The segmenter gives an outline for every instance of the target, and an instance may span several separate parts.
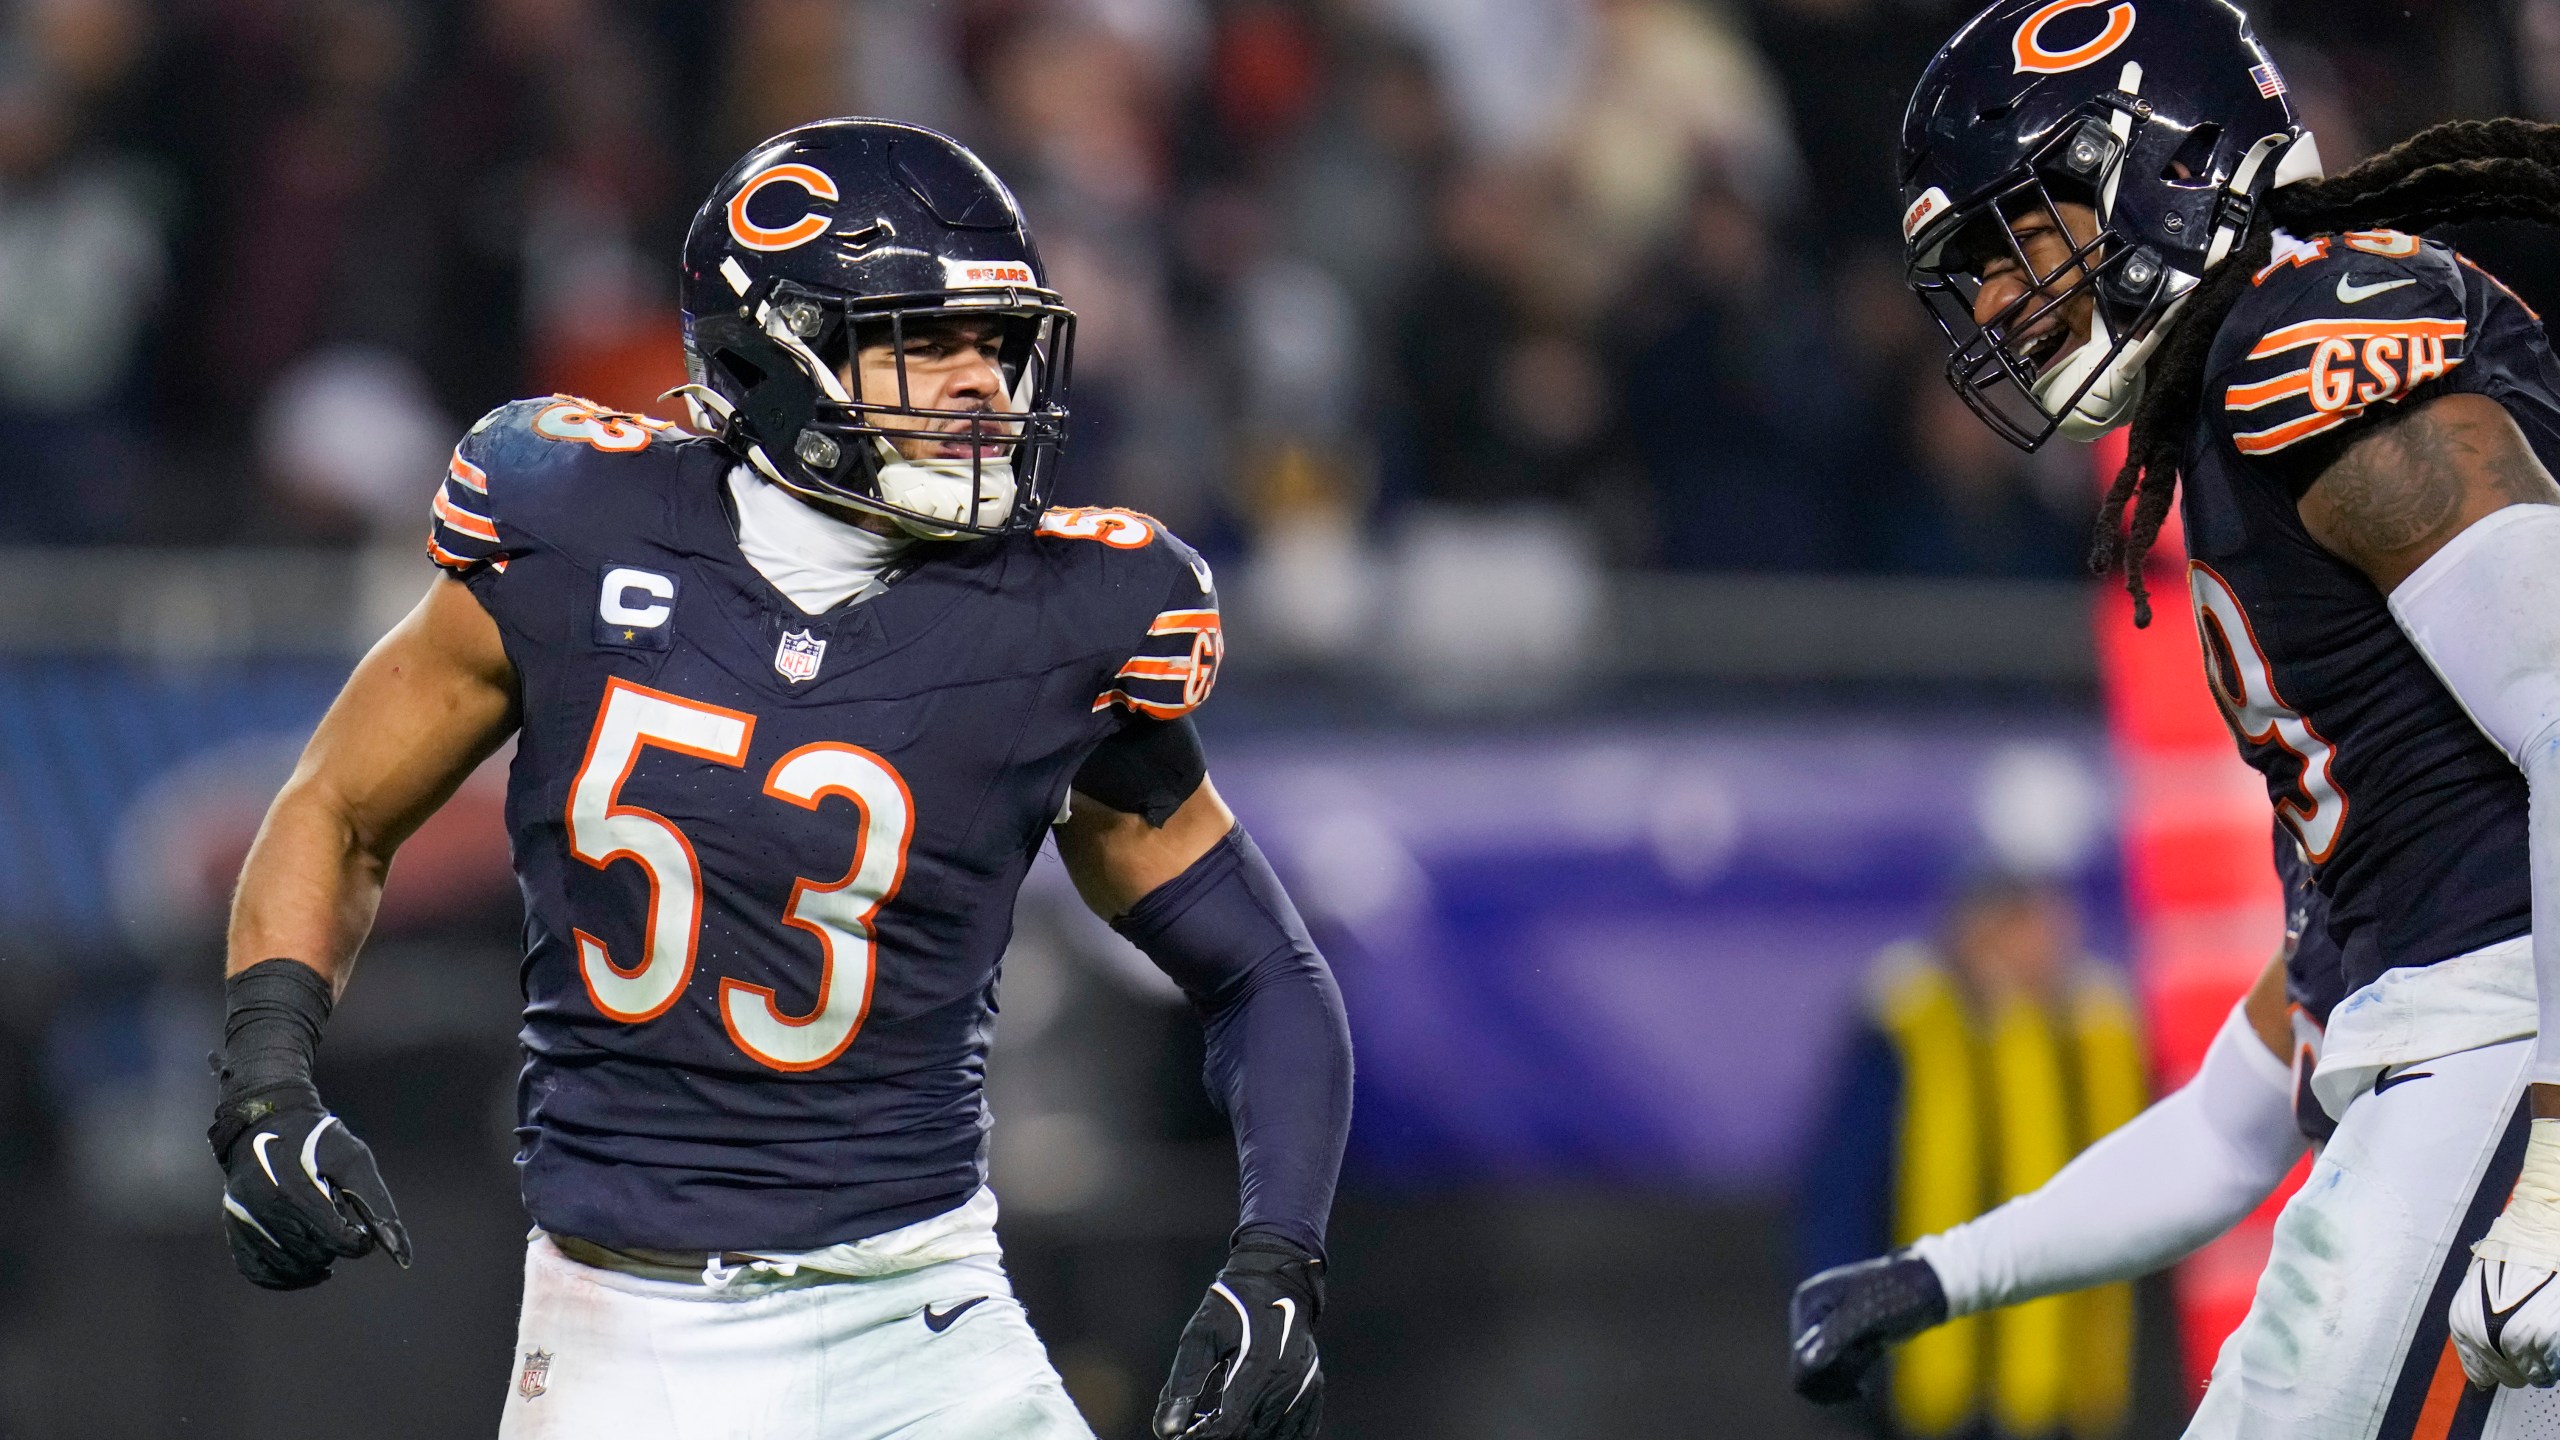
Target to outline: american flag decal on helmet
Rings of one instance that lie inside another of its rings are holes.
[[[2249,73],[2262,98],[2273,98],[2287,93],[2287,86],[2271,61],[2250,67]]]
[[[1098,712],[1116,703],[1148,717],[1170,720],[1186,715],[1209,697],[1224,652],[1220,616],[1213,603],[1199,608],[1167,610],[1157,615],[1141,648],[1115,674],[1116,685],[1098,696],[1092,708]]]

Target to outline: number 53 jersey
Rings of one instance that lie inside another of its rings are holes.
[[[1146,516],[1111,510],[1052,510],[1028,534],[912,547],[885,587],[812,617],[778,594],[741,556],[724,494],[729,452],[654,422],[559,396],[502,407],[465,437],[435,500],[430,556],[470,588],[497,623],[520,684],[521,723],[506,812],[526,910],[519,1163],[526,1207],[544,1229],[620,1248],[804,1251],[881,1233],[960,1205],[984,1180],[984,1060],[1016,892],[1084,757],[1132,713],[1170,719],[1198,706],[1214,682],[1222,642],[1210,572],[1194,553]]]

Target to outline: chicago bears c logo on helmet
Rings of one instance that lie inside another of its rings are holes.
[[[2106,11],[2104,28],[2094,38],[2061,52],[2044,47],[2040,37],[2047,24],[2065,13],[2104,4],[2107,0],[2051,0],[2028,15],[2014,35],[2015,72],[2055,74],[2074,70],[2096,62],[2119,47],[2130,35],[2136,23],[2135,6],[2127,0],[2117,0]]]
[[[777,183],[797,186],[817,201],[835,201],[840,193],[833,179],[825,171],[797,162],[773,165],[752,175],[740,188],[727,207],[728,227],[732,238],[742,247],[765,252],[788,250],[815,239],[826,232],[831,221],[824,214],[806,213],[793,223],[776,228],[759,225],[748,217],[748,206],[758,191]]]

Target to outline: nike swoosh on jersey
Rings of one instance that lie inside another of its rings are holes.
[[[2415,277],[2405,277],[2390,281],[2360,286],[2354,282],[2352,276],[2342,275],[2337,282],[2335,293],[2341,303],[2354,304],[2370,297],[2416,283]]]
[[[2378,1075],[2372,1089],[2377,1094],[2397,1085],[2418,1079],[2431,1078],[2433,1072],[2415,1071],[2404,1071],[2397,1073],[2386,1073]]]
[[[938,1313],[929,1305],[921,1312],[924,1322],[929,1330],[937,1334],[945,1331],[969,1310],[984,1302],[988,1297],[983,1295],[960,1302],[949,1309]]]

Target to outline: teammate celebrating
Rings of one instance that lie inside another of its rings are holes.
[[[2098,559],[2121,564],[2146,624],[2142,560],[2182,488],[2189,589],[2215,695],[2316,872],[2348,996],[2334,1010],[2312,1088],[2339,1128],[2283,1218],[2249,1317],[2224,1350],[2190,1435],[2485,1433],[2525,1423],[2526,1402],[2462,1389],[2560,1379],[2560,1030],[2560,916],[2533,928],[2534,898],[2560,889],[2560,532],[2560,374],[2537,319],[2497,281],[2416,231],[2486,215],[2560,218],[2560,131],[2510,120],[2442,125],[2330,180],[2284,99],[2284,81],[2232,6],[2208,0],[2000,0],[1961,29],[1921,79],[1903,136],[1904,238],[1914,287],[1949,332],[1951,381],[1995,428],[2023,446],[2131,425],[2128,459],[2104,506]]]
[[[1350,1044],[1334,982],[1278,881],[1210,784],[1189,715],[1213,687],[1223,642],[1209,568],[1154,520],[1127,511],[1043,509],[1060,444],[1074,317],[1051,291],[1014,197],[972,154],[939,134],[883,121],[829,120],[763,143],[725,175],[690,227],[682,263],[689,401],[704,439],[562,396],[502,406],[462,440],[432,507],[433,592],[358,667],[269,814],[242,876],[230,932],[230,1002],[214,1141],[239,1268],[269,1288],[307,1287],[378,1245],[407,1265],[410,1245],[372,1160],[311,1086],[312,1050],[367,930],[392,852],[486,755],[516,737],[507,817],[528,912],[518,1166],[534,1221],[506,1436],[1088,1436],[1008,1287],[985,1183],[984,1061],[1017,886],[1050,833],[1085,899],[1183,985],[1208,1027],[1208,1083],[1236,1128],[1244,1197],[1231,1257],[1184,1333],[1154,1421],[1163,1437],[1303,1437],[1318,1425],[1324,1230],[1348,1123]]]

